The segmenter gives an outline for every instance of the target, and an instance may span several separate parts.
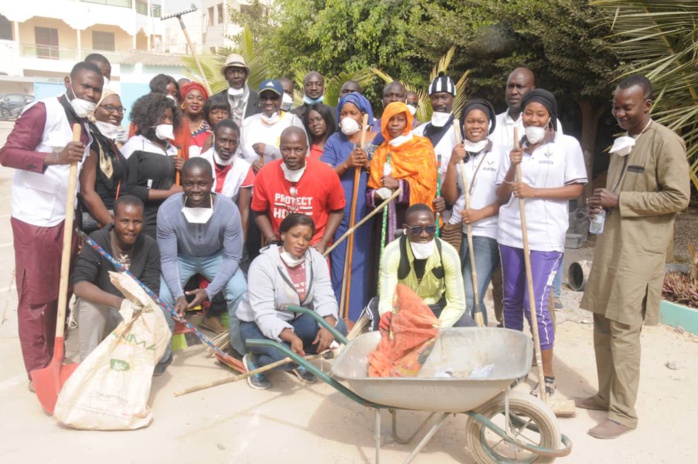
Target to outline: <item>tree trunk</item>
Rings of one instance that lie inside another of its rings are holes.
[[[596,105],[590,100],[582,99],[577,102],[581,113],[581,139],[580,143],[584,156],[588,178],[588,182],[584,188],[583,198],[588,198],[592,192],[592,184],[593,166],[595,154],[594,152],[599,119],[603,114],[605,109],[604,106]]]

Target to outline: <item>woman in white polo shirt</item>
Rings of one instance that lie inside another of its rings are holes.
[[[521,149],[512,149],[508,156],[503,157],[498,174],[497,192],[500,202],[498,238],[502,265],[504,293],[504,327],[523,331],[523,316],[530,320],[519,207],[519,199],[524,198],[534,291],[534,295],[541,346],[546,394],[551,395],[555,392],[555,381],[552,363],[553,359],[554,329],[548,310],[547,302],[553,279],[562,261],[566,232],[568,228],[568,201],[580,196],[587,178],[583,155],[579,142],[572,137],[557,133],[551,121],[557,120],[557,103],[552,93],[542,89],[534,89],[524,96],[521,103],[525,135],[521,142]],[[516,182],[516,167],[520,163],[522,167],[523,182]]]
[[[493,274],[500,261],[497,240],[497,217],[500,206],[496,192],[496,184],[502,148],[494,145],[488,137],[494,131],[496,123],[496,112],[489,101],[481,99],[472,99],[465,104],[461,113],[464,136],[463,143],[455,146],[450,157],[446,175],[442,189],[442,194],[447,203],[454,205],[452,214],[449,220],[450,224],[462,224],[463,241],[460,247],[467,309],[472,317],[476,303],[480,309],[487,325],[487,313],[484,303],[484,296]],[[474,293],[470,252],[467,236],[467,227],[468,223],[471,228],[475,264],[478,280],[478,301],[474,302]],[[466,209],[465,192],[463,187],[461,169],[465,166],[465,173],[470,200],[470,207]]]

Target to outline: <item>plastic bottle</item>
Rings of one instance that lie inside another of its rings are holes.
[[[598,235],[602,233],[604,229],[604,225],[605,221],[606,213],[605,209],[601,208],[599,212],[596,212],[594,218],[590,220],[589,227],[589,233]]]

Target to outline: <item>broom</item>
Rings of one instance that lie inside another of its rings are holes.
[[[524,249],[524,258],[527,284],[528,298],[531,321],[531,326],[534,342],[534,348],[539,380],[538,386],[539,390],[539,398],[549,406],[557,417],[573,417],[576,413],[576,407],[573,400],[550,399],[546,394],[545,387],[545,379],[544,375],[536,310],[532,272],[526,222],[525,199],[519,197],[519,207],[521,223],[522,238]],[[521,162],[516,167],[516,182],[519,183],[523,181]],[[514,130],[514,146],[518,151],[520,149],[518,134],[518,129],[515,125]]]
[[[323,257],[327,257],[332,251],[348,237],[380,211],[382,211],[387,205],[398,197],[402,193],[402,189],[398,188],[393,194],[379,205],[354,226],[348,230],[323,253]],[[351,340],[362,333],[364,333],[370,324],[370,320],[365,316],[361,316],[347,336],[347,340]],[[224,349],[229,343],[229,331],[226,330],[212,339],[217,348]],[[208,346],[207,351],[214,354],[214,349]]]
[[[473,312],[473,317],[475,322],[478,327],[485,327],[484,318],[482,313],[482,309],[479,304],[479,295],[477,275],[474,253],[472,231],[472,226],[469,222],[466,226],[468,246],[468,252],[470,259],[474,301]],[[466,210],[470,208],[470,192],[468,187],[467,178],[465,170],[465,162],[461,161],[461,177],[465,198],[465,206]],[[456,142],[458,144],[462,143],[460,128],[460,124],[458,119],[454,119],[453,124]]]

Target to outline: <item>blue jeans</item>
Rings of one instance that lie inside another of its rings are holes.
[[[500,260],[499,249],[496,239],[482,236],[473,236],[472,238],[478,284],[478,306],[481,310],[484,318],[485,326],[488,322],[487,311],[484,301],[486,291],[491,281],[494,270],[499,266]],[[466,299],[466,304],[467,312],[473,317],[475,308],[473,283],[472,276],[472,269],[469,251],[469,246],[466,233],[464,234],[461,246],[461,260],[463,264],[463,276]]]
[[[320,327],[318,323],[310,316],[304,314],[289,322],[293,327],[295,333],[303,342],[303,347],[306,354],[316,354],[316,345],[312,344],[316,337]],[[287,356],[275,348],[269,347],[249,347],[249,352],[257,355],[255,361],[257,367],[261,367],[283,359]],[[242,338],[245,342],[250,339],[258,339],[262,340],[266,339],[255,322],[243,322],[240,323],[240,332]],[[339,319],[335,328],[345,336],[347,333],[347,327],[343,320]],[[295,363],[287,363],[275,369],[290,371],[296,367]],[[290,347],[290,343],[282,342],[286,345]]]
[[[232,347],[241,354],[245,354],[245,348],[240,336],[239,321],[235,313],[238,305],[247,291],[247,284],[242,271],[239,268],[225,286],[224,293],[230,322],[229,327]],[[178,264],[180,283],[183,287],[192,276],[198,274],[202,275],[208,280],[212,282],[223,262],[223,254],[219,253],[208,257],[196,257],[178,256]],[[160,299],[174,306],[174,299],[165,280],[161,277]],[[166,315],[170,329],[174,329],[174,322],[168,312]],[[163,359],[167,359],[170,352],[170,348]]]

